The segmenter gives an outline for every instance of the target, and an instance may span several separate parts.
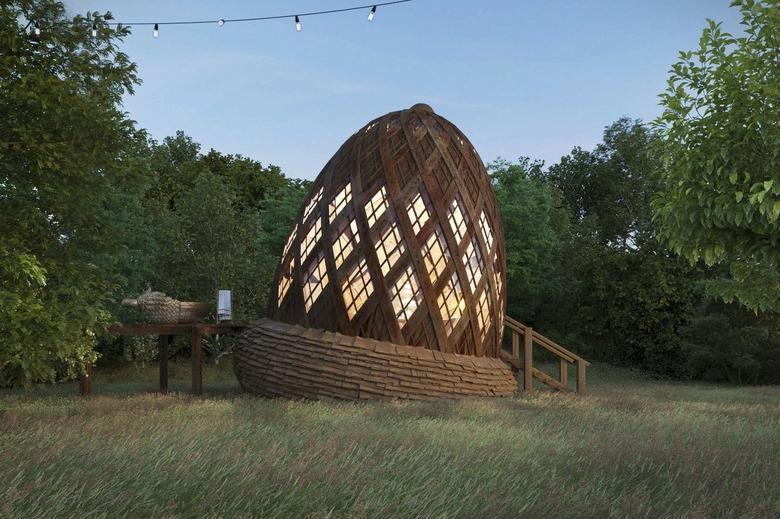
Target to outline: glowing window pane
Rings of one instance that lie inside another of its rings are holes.
[[[320,240],[322,233],[321,220],[318,216],[314,221],[308,232],[304,238],[302,245],[301,262],[305,260],[311,252],[315,245]]]
[[[393,222],[385,227],[382,232],[380,238],[375,244],[377,258],[384,276],[386,276],[391,269],[405,251],[405,247],[402,241],[400,229],[397,222]]]
[[[463,263],[465,267],[470,288],[473,294],[481,279],[484,268],[484,263],[476,240],[473,236],[462,258]]]
[[[342,283],[342,290],[344,302],[350,320],[354,317],[371,295],[374,289],[365,259],[362,259],[358,264],[353,267],[346,278]]]
[[[497,257],[494,262],[494,266],[493,267],[495,280],[496,294],[496,299],[499,300],[501,299],[502,281],[501,274],[499,268],[499,262]]]
[[[490,325],[489,304],[489,300],[487,292],[488,290],[486,286],[480,296],[477,303],[477,314],[480,336],[483,341]]]
[[[423,188],[423,191],[418,192],[414,199],[407,205],[407,211],[409,218],[412,223],[414,232],[416,235],[430,218],[429,204]]]
[[[434,285],[445,269],[450,256],[441,228],[437,225],[422,248],[423,259],[432,285]]]
[[[291,232],[285,245],[283,253],[282,258],[286,257],[290,249],[296,235],[298,227],[297,223],[293,228],[292,232]]]
[[[280,280],[278,287],[278,306],[282,306],[281,305],[292,283],[293,275],[293,260],[292,257],[283,268]]]
[[[371,198],[367,203],[365,207],[366,216],[370,227],[386,212],[388,205],[387,195],[385,186],[382,186]]]
[[[464,299],[460,282],[456,272],[454,271],[447,284],[439,295],[437,302],[444,324],[446,332],[448,336],[455,327],[458,321],[462,316],[464,312],[466,304]]]
[[[329,221],[332,223],[335,219],[350,202],[352,198],[351,184],[349,181],[342,190],[338,192],[329,205]]]
[[[488,252],[492,250],[493,240],[494,240],[492,230],[486,216],[484,210],[482,210],[479,218],[481,230],[487,246]]]
[[[304,212],[303,221],[305,223],[312,212],[316,207],[319,203],[322,197],[323,188],[321,187],[313,197],[312,197],[308,203]]]
[[[355,247],[360,241],[358,233],[356,220],[353,218],[342,222],[337,231],[337,235],[336,239],[333,243],[333,252],[336,268],[339,268]]]
[[[459,194],[457,194],[455,199],[449,205],[447,217],[453,233],[457,240],[459,245],[466,233],[467,227],[467,221],[463,207],[462,201]]]
[[[319,256],[312,260],[307,269],[303,289],[305,306],[308,313],[313,304],[318,298],[324,289],[328,284],[328,279],[324,254],[320,252]]]
[[[411,264],[401,275],[390,290],[393,308],[397,318],[400,327],[403,328],[406,323],[414,313],[422,299],[422,294],[418,279]]]

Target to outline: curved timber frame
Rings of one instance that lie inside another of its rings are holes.
[[[500,357],[505,305],[505,255],[501,222],[487,171],[471,143],[453,124],[435,113],[428,105],[418,104],[409,109],[390,113],[369,122],[342,145],[314,182],[284,248],[269,303],[269,317],[285,323],[444,352],[476,356]]]

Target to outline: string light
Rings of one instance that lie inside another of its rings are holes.
[[[159,25],[187,25],[210,24],[216,23],[222,28],[226,23],[241,22],[249,22],[273,20],[288,19],[294,19],[297,31],[301,31],[301,18],[307,16],[312,16],[339,13],[369,9],[368,21],[372,21],[376,13],[377,7],[411,2],[413,0],[393,0],[385,2],[344,8],[291,14],[227,19],[223,18],[206,20],[177,20],[158,22],[105,22],[104,24],[110,26],[121,26],[125,27],[140,26],[155,26],[155,31],[159,31]]]
[[[102,24],[109,27],[153,26],[153,37],[159,38],[159,25],[192,25],[217,23],[220,28],[230,22],[249,22],[288,19],[294,19],[297,33],[302,30],[301,17],[330,14],[369,9],[368,22],[373,21],[378,7],[410,2],[413,0],[393,0],[386,2],[335,9],[291,14],[227,19],[223,18],[207,20],[180,20],[157,22],[132,22],[128,23],[103,21]],[[32,33],[35,37],[41,36],[41,29],[37,21],[34,21]],[[93,37],[97,37],[98,30],[97,23],[93,21],[90,33]],[[84,25],[89,26],[87,21]]]

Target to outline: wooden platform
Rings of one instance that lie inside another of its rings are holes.
[[[312,398],[328,397],[352,400],[402,398],[409,399],[450,399],[478,396],[509,396],[514,394],[518,384],[508,365],[500,359],[441,352],[319,330],[264,319],[246,328],[237,341],[234,351],[234,366],[237,378],[245,391],[258,395]]]

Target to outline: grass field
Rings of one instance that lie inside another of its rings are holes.
[[[780,387],[729,387],[659,381],[608,366],[594,365],[590,372],[590,395],[585,398],[548,393],[520,394],[517,398],[452,402],[389,402],[379,403],[309,402],[252,398],[240,395],[228,366],[208,368],[205,378],[206,397],[194,399],[181,392],[163,396],[146,392],[155,388],[155,368],[96,374],[95,397],[80,399],[73,384],[29,393],[0,392],[0,517],[467,517],[780,517]],[[186,392],[189,373],[186,365],[173,365],[173,388]]]

